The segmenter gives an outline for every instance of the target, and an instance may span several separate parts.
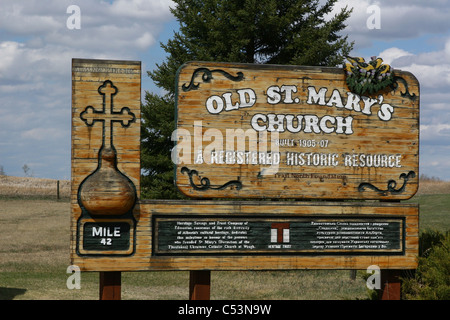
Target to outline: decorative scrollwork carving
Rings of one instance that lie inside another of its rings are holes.
[[[208,83],[213,79],[213,73],[219,73],[226,77],[227,78],[232,81],[240,81],[244,79],[244,75],[242,72],[238,72],[236,76],[234,76],[220,69],[211,70],[207,68],[199,68],[194,71],[189,84],[188,85],[184,84],[182,86],[182,90],[185,92],[192,90],[197,90],[200,84],[194,82],[195,78],[199,73],[203,73],[202,78],[203,82]]]
[[[225,188],[234,186],[238,191],[242,188],[242,184],[241,181],[237,180],[233,180],[228,182],[221,186],[217,187],[211,187],[210,179],[205,177],[201,178],[198,174],[198,170],[191,170],[186,167],[182,167],[181,169],[181,173],[186,174],[188,174],[190,182],[190,184],[195,190],[204,191],[209,190],[207,189],[220,190],[225,189]],[[199,176],[200,180],[200,185],[196,185],[193,180],[193,175]]]
[[[398,194],[403,193],[406,187],[406,185],[410,178],[414,178],[416,175],[414,171],[410,171],[406,174],[407,173],[402,173],[399,177],[399,178],[404,180],[404,182],[402,186],[398,189],[396,189],[397,185],[396,181],[392,179],[388,181],[387,188],[386,190],[382,190],[370,183],[361,183],[358,187],[358,191],[362,192],[366,190],[368,188],[373,190],[384,196],[388,196],[388,193],[394,194]]]
[[[394,83],[390,85],[393,90],[396,90],[399,86],[398,82],[401,82],[404,86],[406,91],[404,92],[400,92],[401,96],[407,98],[408,98],[413,101],[415,101],[417,97],[415,93],[411,94],[409,91],[408,84],[406,80],[401,77],[397,76],[394,76]]]

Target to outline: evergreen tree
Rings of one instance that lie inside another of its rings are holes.
[[[162,88],[166,93],[161,96],[147,92],[142,110],[141,151],[141,166],[144,171],[141,183],[143,198],[154,198],[167,199],[183,197],[173,184],[174,166],[171,160],[171,150],[174,144],[170,136],[175,128],[174,120],[175,116],[175,79],[178,68],[187,61],[205,61],[282,64],[320,66],[336,66],[343,63],[344,58],[350,51],[354,44],[348,42],[347,37],[339,34],[345,27],[344,23],[352,11],[345,8],[332,17],[328,17],[337,0],[329,0],[323,5],[319,5],[319,0],[175,0],[176,6],[170,9],[180,24],[179,32],[175,32],[173,38],[161,45],[168,55],[167,59],[154,70],[148,74],[158,87]]]

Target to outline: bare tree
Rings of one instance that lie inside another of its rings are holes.
[[[26,164],[24,164],[22,168],[26,177],[30,177],[31,176],[29,172],[30,171],[30,167]]]

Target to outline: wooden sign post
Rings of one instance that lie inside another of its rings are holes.
[[[83,271],[103,271],[117,288],[121,271],[191,270],[190,298],[209,298],[210,270],[365,269],[375,264],[382,270],[416,269],[418,249],[418,205],[397,202],[414,196],[418,185],[418,141],[419,89],[417,81],[411,74],[395,70],[391,85],[373,94],[362,95],[348,90],[343,69],[331,68],[254,65],[194,62],[183,65],[177,75],[177,127],[172,136],[176,143],[172,156],[176,164],[175,182],[181,192],[196,199],[190,200],[140,200],[140,125],[140,63],[135,62],[73,59],[72,166],[72,220],[71,261]],[[228,201],[210,200],[214,198],[241,198]]]
[[[115,257],[132,256],[136,249],[135,234],[138,213],[136,205],[139,194],[140,168],[140,110],[141,62],[125,61],[73,59],[72,66],[72,202],[72,257],[80,257],[93,262],[99,272],[104,269],[101,257]],[[120,299],[120,272],[100,272],[100,299]]]

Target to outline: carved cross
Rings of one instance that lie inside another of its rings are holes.
[[[113,122],[119,122],[124,127],[129,127],[131,123],[135,121],[136,117],[130,110],[128,107],[124,107],[118,112],[114,111],[113,97],[117,94],[118,90],[110,80],[106,80],[98,89],[99,94],[103,96],[103,104],[102,111],[96,111],[94,107],[88,105],[80,115],[80,118],[85,122],[87,126],[93,126],[96,121],[103,122],[103,146],[107,148],[112,146],[113,137],[112,132]]]

